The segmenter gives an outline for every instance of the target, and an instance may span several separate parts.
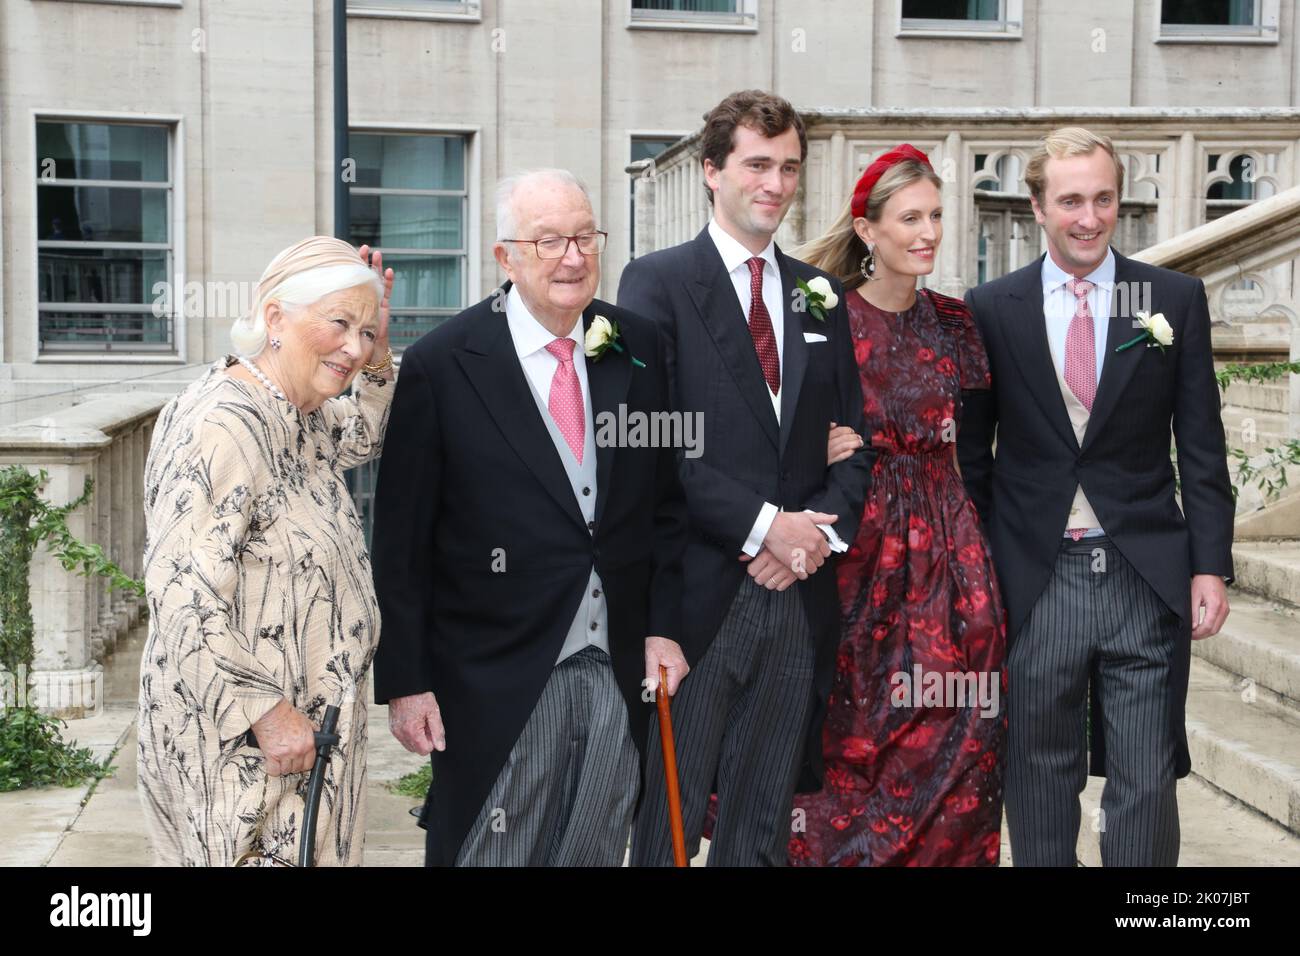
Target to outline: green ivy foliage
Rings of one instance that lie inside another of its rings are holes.
[[[78,748],[61,739],[60,726],[67,726],[63,720],[42,714],[34,708],[15,706],[0,712],[0,792],[43,786],[74,786],[88,779],[101,779],[111,772],[108,762],[97,761],[89,748]]]
[[[1251,464],[1253,456],[1243,449],[1228,448],[1228,459],[1236,464],[1233,488],[1234,500],[1238,497],[1241,488],[1253,482],[1267,500],[1274,500],[1288,485],[1288,467],[1300,466],[1300,440],[1289,439],[1275,447],[1264,447],[1263,454],[1268,457],[1256,464]],[[1277,362],[1246,365],[1229,364],[1215,374],[1221,391],[1226,391],[1230,384],[1235,381],[1259,384],[1274,382],[1300,372],[1300,362]]]
[[[63,506],[53,506],[39,494],[49,479],[44,469],[34,474],[19,464],[0,469],[0,665],[12,681],[13,705],[0,712],[0,791],[52,784],[70,786],[89,778],[99,779],[109,769],[95,760],[88,749],[74,747],[63,740],[60,731],[61,720],[41,714],[29,703],[28,688],[18,686],[34,668],[34,630],[30,600],[30,565],[36,547],[43,542],[66,570],[107,579],[110,585],[143,596],[145,587],[114,564],[98,545],[80,542],[67,527],[67,515],[90,500],[94,482],[87,477],[81,496]]]

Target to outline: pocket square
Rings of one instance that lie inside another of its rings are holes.
[[[824,342],[828,341],[826,335],[816,333],[804,332],[804,340],[809,343]]]

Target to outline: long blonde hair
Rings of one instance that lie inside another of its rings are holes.
[[[852,290],[866,281],[860,270],[861,261],[867,254],[867,246],[855,231],[852,213],[852,190],[836,219],[822,235],[791,251],[793,256],[839,279],[846,290]],[[908,159],[899,162],[887,170],[872,188],[867,201],[865,218],[872,222],[879,222],[886,203],[896,192],[921,180],[928,180],[942,191],[943,180],[928,166],[914,159]]]

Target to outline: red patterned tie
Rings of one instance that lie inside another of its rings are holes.
[[[780,387],[780,374],[779,355],[771,319],[763,298],[763,275],[764,259],[753,256],[747,263],[751,272],[751,303],[749,315],[749,326],[763,374],[772,395],[778,395]]]
[[[560,362],[552,378],[547,408],[579,464],[583,461],[585,434],[585,418],[584,403],[573,360],[573,352],[576,342],[570,338],[557,338],[546,346],[546,350]]]
[[[1094,284],[1084,280],[1072,279],[1066,284],[1076,298],[1076,310],[1067,332],[1064,368],[1064,380],[1082,404],[1091,412],[1097,388],[1095,338],[1093,319],[1087,297]]]

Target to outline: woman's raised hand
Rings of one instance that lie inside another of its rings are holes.
[[[384,291],[379,309],[378,326],[376,335],[375,350],[380,353],[380,359],[389,347],[390,300],[394,279],[394,273],[391,267],[384,270],[381,251],[373,250],[367,245],[362,245],[359,250],[361,259],[380,277],[384,285]]]

